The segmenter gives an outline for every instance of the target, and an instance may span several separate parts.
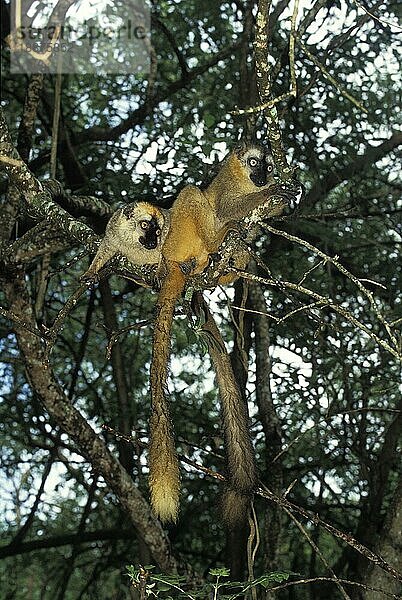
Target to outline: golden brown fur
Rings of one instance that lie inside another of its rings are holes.
[[[224,342],[213,318],[200,293],[197,297],[198,303],[202,304],[204,314],[206,318],[203,329],[207,334],[206,338],[208,342],[209,350],[216,376],[220,397],[227,466],[227,483],[222,499],[222,512],[226,524],[230,529],[243,522],[247,517],[250,498],[256,487],[258,478],[253,448],[249,432],[248,423],[249,419],[246,402],[241,393],[232,369],[230,358],[225,348]]]
[[[195,263],[192,273],[199,273],[206,267],[209,255],[217,251],[221,243],[234,222],[238,223],[257,206],[263,203],[271,196],[268,191],[274,183],[273,177],[268,180],[267,185],[257,186],[250,180],[248,168],[243,164],[244,160],[239,158],[238,152],[234,151],[227,158],[218,174],[206,190],[202,191],[194,186],[188,186],[183,189],[174,203],[171,212],[171,225],[162,252],[163,256],[166,260],[181,263],[186,263],[192,259]],[[278,199],[270,211],[270,215],[280,214],[287,203]],[[252,147],[242,152],[247,158],[247,153],[254,152],[262,155],[261,149]]]
[[[149,480],[151,495],[151,505],[156,515],[163,521],[176,521],[179,507],[179,500],[180,478],[178,462],[174,443],[173,428],[170,416],[169,407],[165,394],[172,322],[177,295],[184,289],[185,277],[178,265],[173,264],[168,266],[169,275],[163,281],[159,296],[163,298],[163,302],[158,301],[155,320],[153,349],[150,378],[151,382],[152,406],[150,425],[149,466],[150,473]]]
[[[179,488],[179,473],[172,428],[165,392],[171,332],[175,303],[182,293],[185,286],[187,275],[201,272],[207,266],[210,253],[216,252],[228,231],[238,223],[257,206],[267,201],[273,194],[271,190],[274,180],[266,177],[272,170],[272,163],[268,162],[261,148],[249,147],[231,153],[210,185],[203,191],[193,186],[186,186],[176,199],[171,210],[169,231],[162,249],[166,272],[157,303],[151,376],[152,411],[150,445],[150,477],[151,503],[157,515],[164,521],[177,519]],[[249,494],[255,486],[256,476],[253,452],[247,426],[247,410],[237,391],[233,387],[234,377],[229,377],[227,369],[232,367],[221,360],[217,375],[222,398],[225,437],[227,441],[229,463],[230,490],[238,489],[240,498]],[[276,196],[271,202],[270,215],[280,214],[287,203]],[[229,513],[235,502],[228,502],[236,496],[229,492],[227,509]],[[257,163],[255,170],[249,161]]]

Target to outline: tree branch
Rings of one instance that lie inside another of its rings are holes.
[[[360,172],[363,172],[401,144],[402,144],[402,132],[394,132],[389,139],[377,146],[370,146],[363,155],[356,157],[343,167],[333,169],[319,180],[313,186],[301,202],[300,208],[305,209],[311,209],[316,203],[324,198],[331,190],[335,188],[344,181],[349,180]]]
[[[109,487],[114,492],[138,533],[143,537],[159,567],[168,571],[177,570],[177,564],[171,553],[167,538],[158,521],[152,516],[149,505],[135,486],[125,470],[110,452],[101,439],[78,411],[73,407],[55,379],[51,370],[46,362],[43,348],[38,338],[25,329],[16,327],[17,341],[25,363],[30,383],[50,415],[77,444],[79,452],[89,460],[97,472],[102,475]],[[6,285],[6,291],[11,311],[19,317],[31,322],[31,327],[35,327],[31,306],[28,300],[24,281],[21,277]]]
[[[120,527],[115,529],[105,529],[88,532],[66,534],[47,538],[42,537],[26,542],[20,542],[17,544],[10,544],[0,547],[0,559],[23,554],[44,549],[55,548],[68,545],[75,545],[110,540],[132,540],[135,534],[135,530],[122,530]]]

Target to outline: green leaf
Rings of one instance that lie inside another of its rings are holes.
[[[251,582],[252,585],[262,585],[265,589],[269,588],[271,583],[275,582],[276,583],[281,583],[289,579],[289,573],[285,572],[277,571],[279,572],[273,572],[263,576]]]
[[[167,583],[158,581],[157,584],[157,586],[158,590],[162,592],[166,592],[170,590],[171,589],[171,585],[165,584]]]
[[[220,568],[210,569],[209,572],[210,575],[216,577],[229,577],[230,575],[230,570],[224,567]]]

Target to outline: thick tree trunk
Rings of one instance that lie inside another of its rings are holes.
[[[132,523],[149,548],[153,558],[161,569],[168,572],[176,571],[177,564],[171,553],[169,542],[159,523],[152,515],[150,507],[123,467],[77,409],[73,406],[56,380],[46,359],[40,337],[30,332],[36,329],[36,325],[28,298],[23,277],[17,277],[14,282],[6,285],[6,291],[10,308],[18,318],[29,324],[30,331],[22,327],[15,327],[18,343],[26,369],[28,380],[35,395],[36,393],[49,414],[74,441],[77,446],[77,451],[90,461],[95,471],[101,475],[119,500]]]

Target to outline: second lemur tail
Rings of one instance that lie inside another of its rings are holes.
[[[249,419],[246,403],[242,396],[234,375],[228,353],[221,353],[218,360],[214,360],[213,354],[218,350],[211,350],[211,357],[214,361],[217,380],[220,394],[223,428],[226,453],[228,480],[222,499],[222,509],[224,521],[229,528],[234,528],[243,523],[247,519],[248,511],[253,494],[257,486],[258,479],[253,446],[251,441],[248,424]]]
[[[226,350],[224,342],[213,318],[201,295],[198,295],[198,301],[201,305],[206,318],[203,328],[207,335],[208,345],[216,376],[220,398],[227,466],[227,482],[222,499],[222,508],[223,518],[227,526],[231,529],[241,525],[246,521],[253,494],[257,487],[258,477],[253,447],[250,436],[248,425],[249,420],[246,402],[241,393],[234,375],[229,355]]]
[[[152,407],[150,424],[149,467],[149,481],[152,507],[157,516],[164,522],[177,520],[179,505],[180,477],[178,460],[174,440],[173,425],[171,420],[168,402],[165,395],[170,349],[170,339],[176,301],[180,296],[185,286],[185,277],[177,263],[168,264],[167,274],[162,284],[157,303],[157,311],[155,321],[152,360],[150,376]]]

